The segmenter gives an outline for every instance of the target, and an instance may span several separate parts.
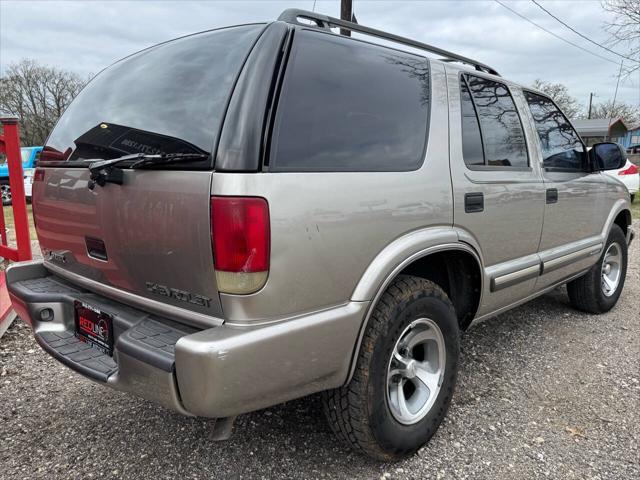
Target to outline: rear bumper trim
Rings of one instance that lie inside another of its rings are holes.
[[[264,325],[245,326],[223,325],[202,330],[176,323],[85,290],[53,275],[38,261],[12,265],[7,271],[7,283],[13,306],[20,317],[32,326],[35,337],[44,350],[69,367],[90,378],[113,388],[136,394],[184,414],[216,418],[231,417],[270,406],[320,391],[341,386],[346,382],[353,350],[369,302],[353,302]],[[113,358],[92,350],[75,338],[74,300],[79,300],[110,314],[113,318],[114,340]],[[50,309],[48,321],[41,320],[42,309]]]
[[[7,271],[8,289],[15,310],[22,319],[31,325],[36,340],[42,349],[66,366],[92,380],[116,389],[130,392],[153,401],[184,414],[189,415],[182,405],[175,377],[175,345],[181,337],[195,333],[196,329],[169,321],[112,301],[68,284],[63,280],[51,274],[39,263],[32,262],[28,264],[16,264]],[[113,318],[114,340],[113,357],[75,337],[74,300],[79,300],[110,314]],[[43,321],[41,311],[51,310]]]
[[[43,266],[52,273],[73,283],[86,289],[112,299],[142,310],[166,317],[198,327],[203,328],[222,325],[224,320],[188,310],[140,296],[87,278],[77,274],[68,271],[50,262],[45,261]]]
[[[94,380],[101,382],[106,382],[109,377],[117,370],[117,365],[112,357],[108,356],[98,349],[78,339],[73,333],[66,330],[52,331],[40,331],[34,335],[37,342],[45,351],[65,365],[74,370]]]

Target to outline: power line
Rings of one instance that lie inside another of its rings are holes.
[[[606,57],[602,56],[568,40],[543,27],[535,22],[531,20],[527,17],[514,10],[503,3],[499,0],[493,0],[497,3],[514,14],[526,21],[532,24],[538,28],[555,37],[560,40],[603,60],[607,61],[614,64],[618,65],[618,62],[610,59]]]
[[[561,24],[573,32],[591,43],[620,57],[631,61],[640,62],[632,58],[619,53],[607,47],[596,42],[579,32],[559,18],[545,8],[535,0],[530,0],[542,10]]]

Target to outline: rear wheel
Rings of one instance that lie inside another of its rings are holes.
[[[375,307],[365,331],[354,375],[349,385],[324,393],[325,412],[333,431],[346,443],[357,450],[379,460],[392,461],[413,453],[430,439],[444,418],[452,397],[456,379],[459,350],[459,335],[457,318],[450,300],[438,285],[418,277],[399,276],[388,288]]]
[[[12,199],[10,187],[8,184],[3,184],[1,185],[0,186],[0,192],[2,200],[2,205],[5,206],[11,205],[12,201]]]
[[[592,313],[603,313],[609,311],[617,302],[623,288],[627,269],[627,247],[625,235],[620,227],[614,224],[609,234],[599,261],[583,276],[566,284],[571,305],[580,310]]]

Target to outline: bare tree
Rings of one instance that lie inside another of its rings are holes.
[[[532,87],[546,94],[551,97],[561,110],[570,118],[577,118],[583,113],[583,106],[574,98],[570,95],[566,86],[564,84],[547,82],[537,79],[533,82]]]
[[[640,0],[602,0],[602,8],[612,14],[612,19],[604,22],[605,29],[610,35],[608,42],[610,46],[619,46],[627,49],[627,56],[636,61],[625,61],[623,73],[627,76],[634,72],[640,70]]]
[[[622,118],[628,128],[634,126],[640,122],[640,107],[617,101],[614,104],[612,100],[607,100],[607,101],[594,105],[592,112],[592,118]]]
[[[36,61],[26,59],[17,63],[11,64],[0,78],[0,110],[17,115],[20,119],[21,137],[23,145],[42,145],[58,119],[74,97],[75,97],[87,82],[75,73],[53,67],[39,65]]]

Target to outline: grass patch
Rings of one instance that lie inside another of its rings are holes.
[[[631,209],[632,219],[636,220],[640,219],[640,193],[635,195],[635,201],[631,204]]]
[[[5,221],[5,225],[7,232],[7,237],[9,245],[15,245],[16,238],[15,235],[14,217],[12,208],[9,206],[5,206],[7,207],[3,207],[3,212]],[[29,222],[29,228],[31,240],[36,240],[36,233],[34,224],[33,219],[32,208],[31,204],[27,204],[27,210]]]

